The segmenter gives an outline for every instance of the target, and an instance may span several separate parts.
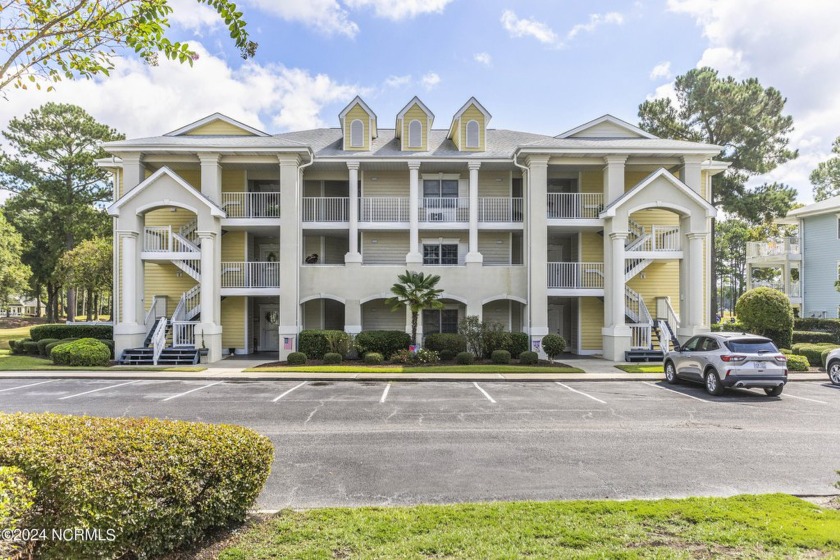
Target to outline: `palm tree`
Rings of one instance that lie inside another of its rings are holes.
[[[411,335],[412,345],[416,345],[416,340],[418,317],[419,312],[425,309],[440,309],[444,307],[439,297],[443,290],[434,288],[440,280],[439,275],[431,275],[427,276],[421,272],[406,271],[398,276],[399,282],[394,284],[390,289],[394,296],[385,300],[386,305],[391,305],[392,311],[396,311],[407,305],[412,314],[412,330]]]

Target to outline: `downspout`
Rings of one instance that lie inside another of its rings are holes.
[[[512,162],[522,170],[523,178],[523,210],[527,200],[528,204],[528,211],[524,211],[524,227],[527,234],[527,253],[523,247],[523,260],[526,267],[526,298],[528,310],[528,321],[529,351],[531,351],[532,304],[531,295],[531,263],[530,259],[531,241],[530,214],[530,199],[529,170],[527,166],[521,164],[517,162],[518,153],[518,149],[513,156]]]
[[[296,263],[296,275],[295,273],[296,288],[295,292],[298,296],[295,298],[299,300],[300,288],[300,271],[301,251],[303,242],[302,238],[303,234],[303,229],[299,224],[298,231],[298,236],[299,240],[297,246]],[[303,165],[299,165],[298,170],[298,190],[296,198],[296,202],[299,204],[302,197],[303,177],[303,170],[308,167],[314,164],[314,153],[310,147],[306,147],[309,154],[309,161]],[[296,324],[299,328],[302,323],[300,303],[296,303]],[[295,210],[300,220],[300,207],[298,206]],[[299,337],[296,336],[296,340],[299,346]]]

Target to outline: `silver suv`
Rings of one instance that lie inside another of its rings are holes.
[[[826,371],[832,384],[840,386],[840,349],[835,349],[828,354],[826,360]]]
[[[705,334],[692,337],[684,344],[664,354],[664,367],[666,380],[674,385],[682,380],[704,383],[708,392],[713,395],[721,395],[725,388],[737,387],[742,388],[763,388],[767,395],[780,396],[787,381],[787,359],[768,338],[751,334],[722,332]]]

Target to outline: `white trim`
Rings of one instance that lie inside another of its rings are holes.
[[[430,109],[415,95],[403,108],[397,115],[397,120],[402,120],[407,112],[415,105],[418,105],[421,109],[425,113],[430,117],[430,121],[434,119],[434,115]]]
[[[617,118],[609,114],[605,115],[578,126],[572,129],[555,136],[555,138],[562,139],[568,138],[586,130],[594,127],[605,122],[626,130],[644,138],[653,139],[657,139],[658,137],[639,128],[627,122]]]
[[[470,97],[468,101],[455,113],[453,117],[453,121],[456,119],[460,119],[464,112],[468,109],[471,104],[474,104],[479,111],[484,115],[485,119],[485,127],[492,117],[492,116],[475,97]]]
[[[257,136],[266,137],[270,136],[268,133],[252,127],[231,118],[221,113],[217,112],[206,117],[163,135],[164,136],[176,136],[183,135],[193,130],[217,120],[219,120]]]
[[[343,120],[352,108],[357,104],[361,106],[369,116],[373,119],[377,118],[376,114],[372,111],[368,105],[363,101],[361,97],[357,95],[340,113],[339,116],[340,120],[344,121]]]
[[[511,301],[515,301],[524,305],[527,305],[527,299],[508,294],[500,294],[502,295],[492,296],[481,301],[482,307],[487,304],[495,301],[506,300]]]
[[[660,169],[652,173],[631,189],[627,191],[614,201],[607,206],[599,215],[599,218],[614,217],[618,208],[622,206],[644,189],[658,179],[662,178],[684,193],[691,199],[705,210],[705,214],[707,218],[714,218],[717,214],[716,209],[696,192],[683,183],[664,168]],[[678,208],[689,216],[691,212],[684,208],[675,204],[663,201],[658,201],[655,203],[651,203],[638,206],[635,210],[648,207],[662,207],[675,209]]]
[[[226,218],[226,213],[208,198],[194,188],[167,166],[164,166],[133,188],[121,198],[117,201],[110,205],[107,209],[108,215],[119,217],[120,214],[119,209],[140,193],[157,181],[162,175],[167,175],[190,194],[210,209],[212,216]],[[140,209],[147,210],[150,208],[168,206],[179,206],[187,209],[187,206],[166,199],[161,201],[145,205]],[[198,214],[197,210],[192,210],[194,214]]]
[[[349,148],[362,148],[365,146],[364,129],[364,124],[362,120],[358,119],[353,119],[355,120],[351,121],[349,127],[350,137]],[[357,145],[355,142],[354,130],[354,126],[357,122],[360,128],[359,135],[359,142]]]
[[[315,300],[321,300],[328,299],[336,301],[344,305],[346,304],[346,299],[336,295],[327,293],[318,293],[320,294],[315,294],[301,298],[299,304],[302,305],[307,302]]]
[[[360,305],[364,305],[366,303],[377,300],[382,299],[387,299],[394,296],[394,294],[387,292],[381,292],[383,293],[374,294],[370,296],[360,299]]]

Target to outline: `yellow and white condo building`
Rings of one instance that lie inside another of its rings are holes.
[[[114,217],[115,285],[114,336],[118,355],[131,349],[148,361],[175,360],[174,348],[206,348],[209,362],[233,353],[276,352],[281,360],[295,349],[302,329],[378,330],[410,329],[410,314],[393,311],[383,303],[398,275],[407,269],[440,275],[445,309],[422,312],[420,332],[454,332],[462,318],[472,314],[529,334],[536,349],[544,334],[560,333],[571,352],[621,360],[668,343],[674,334],[681,339],[708,330],[710,270],[711,177],[727,166],[715,160],[719,146],[659,138],[608,114],[556,136],[490,128],[491,113],[472,97],[439,129],[433,112],[416,96],[384,127],[370,106],[357,96],[340,114],[337,127],[272,135],[217,113],[161,136],[106,143],[112,157],[98,163],[114,170],[115,198],[108,211]]]

